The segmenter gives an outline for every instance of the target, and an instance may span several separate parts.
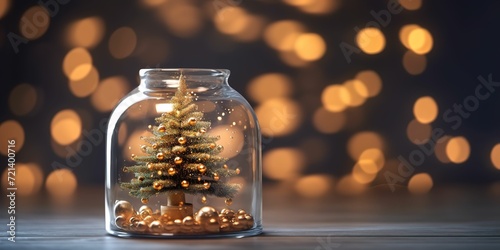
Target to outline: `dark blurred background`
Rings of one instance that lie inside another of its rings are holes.
[[[333,192],[346,195],[358,195],[370,190],[400,190],[414,194],[425,194],[441,186],[486,186],[498,193],[500,189],[500,82],[500,45],[500,1],[436,1],[416,0],[382,1],[314,0],[198,0],[79,1],[75,0],[22,1],[0,0],[0,64],[1,87],[0,142],[2,185],[7,187],[7,139],[16,139],[16,163],[18,194],[28,196],[43,192],[60,197],[71,196],[77,187],[103,185],[105,170],[105,142],[91,142],[85,134],[103,134],[99,124],[106,121],[116,102],[138,85],[137,75],[140,68],[225,68],[231,70],[230,85],[246,97],[255,109],[263,131],[263,176],[268,185],[284,185],[292,188],[287,190],[303,197],[324,197]]]

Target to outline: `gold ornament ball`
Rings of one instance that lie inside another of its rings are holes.
[[[210,188],[211,184],[207,182],[206,181],[203,185],[203,188],[207,190],[208,189]]]
[[[163,184],[158,182],[154,182],[153,184],[153,188],[156,190],[161,190],[164,186]]]
[[[237,230],[240,230],[244,228],[245,226],[241,223],[239,221],[236,221],[232,222],[232,223],[231,227]]]
[[[213,174],[213,179],[216,181],[218,181],[220,178],[218,174],[216,173]]]
[[[202,128],[198,131],[200,131],[200,133],[204,134],[205,132],[206,134],[207,130],[206,128]]]
[[[145,177],[144,176],[140,176],[139,175],[138,180],[142,182],[143,180],[144,182]]]
[[[237,175],[239,175],[241,171],[240,170],[239,168],[236,168],[235,171]]]
[[[148,170],[152,170],[154,166],[153,165],[152,163],[148,163],[147,166]]]
[[[253,226],[254,222],[254,218],[250,215],[246,214],[248,215],[245,215],[246,223],[247,223],[247,227],[250,228]]]
[[[197,168],[200,173],[205,173],[207,170],[206,166],[202,164],[199,164]]]
[[[157,143],[153,143],[152,145],[153,149],[157,149],[158,148],[158,144]]]
[[[202,196],[201,201],[204,205],[205,204],[207,203],[207,197],[206,196]]]
[[[136,155],[135,154],[131,154],[131,159],[134,160],[135,160]]]
[[[229,209],[222,209],[221,212],[223,214],[230,220],[232,220],[235,214],[235,212],[233,210]]]
[[[208,146],[212,149],[215,149],[216,148],[216,144],[214,143],[212,143]]]
[[[163,160],[165,157],[164,153],[157,153],[156,158],[159,160]]]
[[[141,145],[141,150],[142,152],[146,152],[147,148],[147,146],[145,145]]]
[[[182,221],[183,225],[190,226],[192,226],[194,224],[194,220],[193,217],[189,216],[186,216]]]
[[[141,232],[145,232],[147,230],[148,226],[145,221],[140,221],[135,224],[134,223],[134,227],[135,231]]]
[[[221,151],[225,148],[221,145],[217,145],[217,149],[220,151]]]
[[[161,233],[163,230],[163,226],[161,222],[162,221],[156,220],[152,221],[149,225],[149,231],[155,233]]]
[[[142,220],[148,225],[156,219],[152,216],[150,215],[148,216],[147,216]]]
[[[184,137],[179,137],[178,139],[178,143],[182,145],[186,143],[187,141],[188,140]]]
[[[230,206],[232,203],[233,202],[231,198],[229,198],[225,200],[225,204],[228,206]]]
[[[174,159],[174,163],[178,165],[182,163],[183,161],[184,160],[180,157],[175,157]]]
[[[188,119],[188,121],[189,125],[194,126],[195,125],[197,121],[196,118],[192,117]]]
[[[227,164],[224,164],[223,167],[224,169],[228,169],[228,168]]]
[[[189,182],[185,180],[181,181],[181,186],[184,188],[188,188],[189,186]]]
[[[246,213],[246,211],[242,209],[239,209],[237,212],[237,214],[241,215],[245,215]]]
[[[164,125],[160,125],[159,127],[158,125],[158,131],[162,133],[164,133],[166,131],[166,127]]]
[[[174,168],[169,168],[167,171],[170,176],[172,176],[176,174],[176,172]]]
[[[128,221],[130,223],[132,223],[140,221],[139,216],[138,218],[135,214],[135,216],[130,217]]]
[[[213,218],[209,220],[208,225],[205,225],[205,230],[210,233],[216,233],[220,231],[220,225],[218,219],[215,219]]]
[[[149,201],[149,199],[147,198],[141,198],[141,202],[144,204],[147,204]]]
[[[153,126],[152,125],[148,125],[148,129],[150,129],[151,130]]]
[[[144,205],[140,207],[139,212],[140,217],[143,219],[153,214],[153,212],[151,208],[145,205]]]
[[[195,219],[201,226],[204,230],[205,231],[210,233],[219,232],[219,225],[218,214],[216,210],[212,207],[206,206],[202,208],[201,208],[196,215]]]
[[[161,175],[160,176],[164,173],[160,170],[158,170],[157,173],[157,175]]]
[[[122,201],[117,201],[114,206],[114,213],[115,217],[122,216],[126,219],[130,218],[135,212],[131,203],[127,201],[121,200]]]
[[[118,216],[116,216],[115,221],[115,225],[119,228],[123,229],[127,228],[128,223],[129,225],[127,218],[124,217],[126,216],[120,215]]]

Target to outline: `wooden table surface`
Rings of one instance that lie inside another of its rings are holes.
[[[80,188],[73,201],[65,201],[65,205],[57,204],[42,196],[28,199],[18,198],[16,217],[16,243],[7,241],[7,234],[3,232],[0,241],[0,249],[197,249],[314,249],[318,250],[341,249],[500,249],[500,194],[487,188],[444,188],[423,196],[413,196],[403,192],[370,192],[362,196],[348,197],[333,195],[327,198],[313,199],[299,198],[287,191],[287,187],[271,187],[264,188],[264,233],[258,236],[239,239],[209,239],[205,240],[193,239],[188,240],[160,239],[124,239],[107,235],[104,229],[104,203],[103,190],[96,188]],[[8,221],[5,208],[0,219],[3,225]],[[6,208],[6,203],[3,198],[2,207]]]

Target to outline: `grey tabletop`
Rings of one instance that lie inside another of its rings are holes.
[[[478,187],[458,188],[450,187],[438,189],[424,196],[413,196],[403,191],[394,193],[379,191],[369,192],[360,196],[350,197],[334,195],[316,199],[306,199],[300,198],[282,188],[270,186],[264,188],[264,233],[258,236],[238,239],[233,238],[215,239],[125,239],[107,235],[104,229],[104,191],[99,188],[80,188],[74,199],[58,204],[43,196],[27,199],[19,198],[17,202],[16,225],[16,243],[8,241],[6,232],[0,240],[1,245],[0,249],[315,249],[319,250],[340,249],[500,249],[500,195],[495,191]],[[2,224],[7,221],[7,212],[2,212]],[[8,203],[2,202],[4,207]]]

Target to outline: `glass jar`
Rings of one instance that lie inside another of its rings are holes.
[[[217,69],[143,69],[139,71],[141,85],[123,98],[112,113],[108,124],[106,156],[106,231],[113,235],[126,237],[135,236],[167,238],[198,237],[238,237],[256,235],[262,231],[261,218],[262,183],[261,176],[261,134],[254,111],[245,99],[228,85],[229,70]]]

